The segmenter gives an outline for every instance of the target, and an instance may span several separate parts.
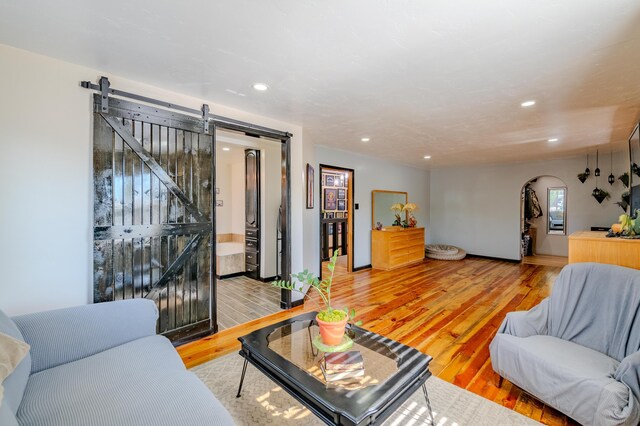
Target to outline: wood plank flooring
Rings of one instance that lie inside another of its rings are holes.
[[[527,264],[535,265],[556,266],[562,267],[568,264],[568,257],[548,255],[537,254],[532,256],[526,256],[522,258],[522,263]]]
[[[280,311],[280,290],[266,283],[249,278],[245,276],[239,276],[237,277],[227,278],[217,281],[218,322],[219,330],[227,329]]]
[[[551,286],[561,267],[522,264],[481,258],[469,257],[461,261],[446,261],[426,260],[419,264],[397,271],[369,270],[344,274],[334,280],[333,294],[334,306],[354,306],[364,327],[416,348],[434,357],[431,368],[435,375],[454,384],[546,424],[555,425],[575,425],[572,420],[532,398],[505,380],[501,388],[496,387],[497,377],[491,367],[488,346],[507,312],[528,309],[537,304],[550,293]],[[304,306],[277,313],[224,331],[177,348],[186,366],[191,367],[239,349],[237,337],[267,325],[315,308],[316,304],[307,302]]]

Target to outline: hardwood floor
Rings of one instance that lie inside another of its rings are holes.
[[[528,309],[537,304],[550,293],[551,286],[561,267],[523,264],[470,257],[460,261],[446,261],[426,260],[420,264],[397,271],[368,270],[342,275],[334,280],[333,297],[335,306],[355,306],[364,327],[416,348],[434,357],[431,370],[438,377],[546,424],[555,425],[574,425],[573,420],[535,400],[505,380],[501,388],[496,387],[497,377],[491,367],[488,346],[507,312]],[[178,348],[179,353],[187,366],[191,367],[239,349],[237,337],[269,324],[314,309],[315,304],[307,302],[305,306],[285,311],[235,327]]]
[[[522,258],[522,263],[534,265],[557,266],[562,267],[568,264],[568,257],[537,254],[532,256],[526,256]]]
[[[264,283],[244,276],[228,278],[217,281],[218,322],[219,330],[227,329],[280,311],[280,290],[272,286],[268,283]]]

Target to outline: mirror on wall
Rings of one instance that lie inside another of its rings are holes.
[[[405,205],[408,201],[408,193],[406,192],[382,190],[372,190],[372,229],[376,229],[376,223],[379,222],[385,227],[392,226],[396,218],[396,213],[390,208],[395,204],[400,204]],[[407,211],[400,213],[404,220],[408,220]]]
[[[629,145],[630,167],[629,179],[630,201],[630,209],[629,214],[633,216],[637,208],[640,209],[640,132],[639,125],[636,125],[628,141]]]
[[[547,234],[555,234],[566,235],[566,187],[549,187],[547,190]]]

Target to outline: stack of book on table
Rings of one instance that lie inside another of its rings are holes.
[[[358,380],[364,377],[364,364],[362,356],[359,351],[346,351],[348,352],[326,353],[321,364],[321,368],[326,382],[334,382],[348,380]]]

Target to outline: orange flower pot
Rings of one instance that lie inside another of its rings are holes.
[[[348,319],[346,315],[342,321],[336,322],[327,322],[320,320],[316,315],[316,320],[318,324],[323,345],[336,346],[342,343],[343,337],[345,333],[346,324]]]

